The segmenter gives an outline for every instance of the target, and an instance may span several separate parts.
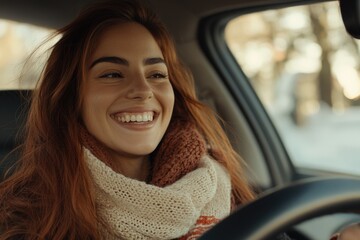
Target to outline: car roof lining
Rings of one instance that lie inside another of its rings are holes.
[[[97,2],[94,0],[72,0],[70,6],[68,1],[42,0],[34,0],[30,1],[26,0],[19,0],[15,1],[7,0],[0,0],[0,15],[2,18],[6,18],[21,22],[28,22],[33,24],[50,28],[58,28],[65,25],[75,17],[81,8],[92,2]],[[268,4],[269,0],[224,0],[220,2],[213,0],[199,0],[195,1],[191,0],[183,0],[179,1],[169,0],[140,0],[145,2],[158,12],[161,17],[168,23],[170,22],[180,28],[190,16],[198,18],[197,21],[201,18],[224,11],[229,11],[238,8],[252,7],[266,5]],[[301,0],[271,0],[271,4],[277,4],[293,2],[301,2]],[[169,9],[179,9],[180,7],[183,11],[172,11],[168,15]],[[184,15],[184,11],[189,14]]]

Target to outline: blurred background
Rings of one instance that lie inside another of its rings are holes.
[[[54,31],[54,30],[7,20],[0,19],[0,89],[30,89],[34,88],[47,56],[47,50],[57,39],[46,41]],[[34,52],[33,56],[30,59],[29,56]],[[45,44],[41,43],[48,42]],[[37,48],[41,46],[38,50]]]
[[[278,130],[289,153],[295,165],[300,167],[313,168],[360,175],[360,142],[357,138],[360,134],[360,80],[359,76],[360,64],[360,42],[352,38],[346,33],[341,17],[338,1],[325,3],[267,11],[260,13],[242,15],[229,22],[225,31],[225,35],[228,46],[243,71],[248,77],[254,89],[263,103]]]

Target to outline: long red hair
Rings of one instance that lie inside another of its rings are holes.
[[[241,166],[241,159],[233,149],[216,116],[210,109],[197,100],[192,75],[182,64],[177,56],[174,45],[167,31],[157,16],[142,5],[132,0],[124,1],[100,2],[88,7],[71,23],[58,31],[61,36],[60,40],[54,45],[37,87],[33,92],[32,101],[26,125],[25,139],[17,168],[0,186],[0,239],[10,239],[18,237],[29,239],[99,239],[98,222],[90,177],[84,159],[80,138],[82,95],[82,82],[86,74],[87,61],[94,50],[101,31],[115,23],[124,22],[136,22],[143,25],[150,31],[162,50],[175,94],[174,114],[194,123],[207,141],[213,153],[228,170],[231,176],[234,198],[241,204],[253,199],[253,194],[245,179]]]

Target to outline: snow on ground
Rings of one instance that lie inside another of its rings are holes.
[[[322,107],[320,111],[309,118],[304,126],[296,126],[287,115],[272,114],[273,120],[278,129],[290,156],[296,166],[306,167],[346,173],[360,175],[360,107],[352,107],[341,113],[336,113],[328,109]]]

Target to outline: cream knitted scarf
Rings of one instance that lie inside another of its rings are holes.
[[[103,231],[103,239],[195,239],[211,226],[230,213],[230,205],[231,185],[228,175],[221,165],[207,156],[203,157],[199,168],[189,173],[174,183],[163,188],[128,178],[115,172],[87,150],[85,150],[90,171],[94,180],[97,207],[99,216],[109,228]]]
[[[131,179],[113,171],[111,167],[110,159],[105,146],[98,142],[85,130],[82,134],[82,141],[85,147],[85,156],[94,182],[96,202],[99,216],[104,226],[102,226],[104,239],[195,239],[220,220],[230,213],[231,191],[230,179],[225,169],[216,161],[206,154],[205,142],[193,125],[182,121],[173,121],[169,127],[161,143],[152,156],[152,163],[153,167],[148,183]]]

